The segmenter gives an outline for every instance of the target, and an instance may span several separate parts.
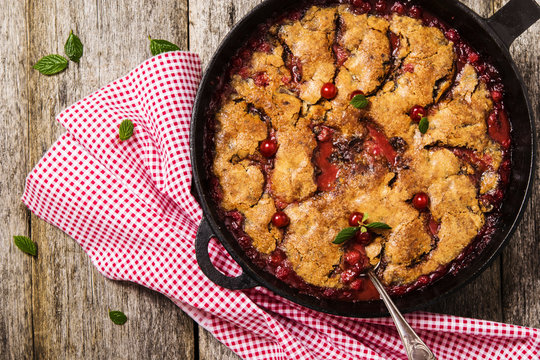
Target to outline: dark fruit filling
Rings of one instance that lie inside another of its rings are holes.
[[[455,273],[469,264],[490,240],[496,229],[501,205],[511,169],[510,150],[511,142],[510,138],[511,126],[503,104],[504,90],[498,71],[463,40],[458,31],[451,28],[417,6],[411,6],[398,1],[375,0],[343,0],[338,3],[350,3],[355,14],[377,14],[386,18],[393,13],[419,19],[427,26],[439,28],[447,39],[453,42],[457,57],[456,68],[461,69],[466,64],[472,64],[488,88],[495,107],[486,121],[488,135],[504,149],[502,162],[497,171],[500,181],[496,189],[479,196],[480,203],[494,210],[486,214],[484,225],[473,242],[453,261],[428,274],[420,276],[412,284],[389,284],[388,289],[392,295],[401,295],[426,286],[448,273]],[[226,211],[219,209],[227,227],[233,234],[244,251],[257,266],[273,274],[279,279],[305,293],[320,297],[351,301],[377,299],[378,295],[371,282],[365,277],[365,273],[372,265],[365,249],[377,241],[377,232],[359,231],[343,247],[343,254],[340,265],[335,271],[343,284],[343,288],[324,288],[309,284],[295,273],[286,253],[279,246],[268,254],[262,254],[254,248],[253,241],[244,230],[245,215],[238,211]],[[319,124],[312,126],[316,146],[312,159],[315,169],[317,192],[331,191],[335,189],[340,169],[335,160],[353,163],[359,154],[365,157],[368,167],[385,166],[392,170],[406,167],[401,158],[408,144],[400,138],[388,138],[379,126],[368,121],[366,134],[357,140],[345,143],[331,126]],[[274,45],[267,37],[267,32],[272,23],[268,23],[232,58],[227,73],[229,77],[236,74],[254,83],[258,88],[269,88],[272,80],[266,71],[250,73],[249,62],[254,52],[272,53]],[[205,156],[210,170],[214,156],[215,114],[221,103],[232,91],[227,77],[218,80],[209,118],[207,135],[209,153]],[[260,141],[258,149],[261,155],[248,159],[261,169],[268,185],[269,175],[273,169],[278,144],[271,132],[267,139]],[[302,61],[286,49],[285,64],[290,73],[279,78],[284,85],[284,92],[298,93],[298,87],[303,81],[304,71]],[[407,202],[418,210],[431,237],[436,240],[441,226],[430,214],[430,197],[424,192],[418,192]],[[473,168],[476,184],[481,180],[477,175],[492,168],[491,159],[466,148],[449,148],[454,154]],[[271,218],[271,225],[286,233],[291,221],[283,210],[290,204],[275,198],[276,211]],[[342,66],[351,56],[351,52],[336,41],[331,47],[336,66]],[[320,94],[324,101],[338,98],[339,88],[334,76],[333,82],[324,83],[320,89]],[[423,117],[427,117],[427,109],[416,104],[408,112],[410,119],[418,123]],[[364,214],[360,212],[350,213],[348,223],[352,228],[364,225]],[[223,193],[218,180],[211,180],[213,196],[218,204],[222,201]],[[390,31],[388,35],[393,56],[399,51],[401,39]],[[305,10],[300,9],[281,19],[297,21],[303,18]],[[415,73],[415,64],[405,64],[399,71],[407,73]],[[357,95],[365,95],[360,89],[348,94],[349,102]],[[333,4],[337,2],[323,0],[317,3]],[[431,114],[433,107],[428,105]]]

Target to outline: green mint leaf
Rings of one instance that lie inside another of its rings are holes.
[[[391,228],[388,224],[380,222],[372,222],[374,223],[365,224],[365,227],[371,229],[391,229]]]
[[[37,70],[41,73],[45,75],[53,75],[59,73],[63,71],[67,68],[68,64],[68,60],[62,56],[57,54],[52,54],[43,57],[32,67]]]
[[[170,42],[165,40],[153,39],[149,37],[150,43],[150,49],[153,56],[155,56],[162,53],[167,52],[180,50],[180,48],[176,45]]]
[[[25,236],[13,236],[14,240],[14,244],[22,251],[32,256],[37,256],[37,245],[29,238]]]
[[[68,57],[71,60],[78,63],[83,54],[83,45],[80,40],[77,36],[73,34],[73,30],[72,32],[71,30],[68,38],[65,44],[64,49],[65,53]]]
[[[109,316],[111,320],[114,324],[121,325],[125,324],[127,320],[127,317],[123,312],[119,311],[110,311],[109,309]]]
[[[427,131],[429,127],[429,122],[427,118],[428,117],[422,117],[419,123],[419,131],[423,134],[425,134]]]
[[[359,94],[354,96],[350,103],[352,105],[356,108],[361,109],[366,108],[369,104],[369,102],[365,96],[361,94]]]
[[[366,223],[364,222],[368,219],[369,215],[366,213],[365,212],[362,219],[362,223]]]
[[[127,140],[133,135],[134,129],[134,125],[131,120],[125,118],[119,126],[119,137],[121,141],[123,141]]]
[[[341,244],[352,238],[359,230],[359,228],[357,227],[347,227],[339,232],[333,242],[335,244]]]

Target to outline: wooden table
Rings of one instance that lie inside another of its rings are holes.
[[[189,318],[166,298],[137,285],[108,281],[100,275],[80,248],[71,238],[29,213],[20,201],[26,175],[64,130],[54,120],[55,115],[72,103],[124,74],[150,56],[147,37],[170,39],[182,48],[198,52],[206,63],[223,36],[258,0],[94,0],[40,0],[14,1],[2,0],[0,16],[0,76],[2,83],[0,87],[0,158],[0,197],[3,203],[0,209],[0,357],[10,359],[44,358],[49,359],[98,359],[111,358],[134,359],[237,359],[235,355]],[[520,226],[509,245],[489,269],[473,283],[428,310],[433,311],[505,322],[540,328],[540,249],[539,244],[540,220],[536,211],[540,204],[538,174],[537,185]],[[540,24],[539,22],[513,44],[512,53],[524,77],[539,120],[540,74]],[[79,35],[85,46],[85,53],[79,65],[71,63],[67,72],[51,77],[41,75],[31,67],[41,56],[51,53],[63,53],[63,45],[71,28]],[[12,235],[29,235],[39,245],[39,257],[34,259],[22,253],[13,245]],[[487,17],[507,1],[497,0],[466,0],[467,5]],[[130,320],[123,326],[114,325],[108,318],[107,308],[124,310]]]

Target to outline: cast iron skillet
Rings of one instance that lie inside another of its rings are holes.
[[[456,0],[435,1],[419,0],[418,4],[431,13],[456,28],[467,41],[491,61],[501,73],[506,92],[504,101],[512,122],[513,162],[509,187],[502,208],[502,222],[498,231],[482,252],[465,268],[454,275],[449,274],[422,290],[417,290],[394,299],[401,311],[411,311],[426,305],[466,284],[477,276],[493,261],[510,238],[523,214],[531,189],[535,163],[534,118],[523,81],[508,51],[511,43],[540,17],[540,8],[534,0],[512,0],[489,19],[482,18]],[[263,286],[296,303],[321,312],[350,317],[371,317],[387,315],[387,310],[381,301],[360,302],[356,303],[332,300],[322,300],[302,293],[256,267],[244,253],[217,213],[218,206],[211,195],[208,168],[204,163],[205,141],[205,124],[211,95],[215,88],[215,80],[220,77],[234,53],[255,30],[257,25],[265,22],[269,15],[283,10],[283,0],[267,0],[253,9],[226,37],[212,59],[200,84],[193,111],[190,139],[193,179],[198,199],[204,211],[205,218],[200,225],[196,240],[196,255],[200,268],[210,280],[223,287],[230,289],[243,289]],[[233,258],[243,269],[243,274],[234,278],[225,276],[212,265],[208,253],[208,242],[213,235],[218,238]]]

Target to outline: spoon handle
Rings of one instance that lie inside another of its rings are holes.
[[[409,360],[436,360],[435,356],[427,346],[414,331],[404,318],[398,309],[395,305],[379,280],[373,272],[369,271],[368,273],[369,277],[378,291],[389,312],[392,317],[405,348]]]

